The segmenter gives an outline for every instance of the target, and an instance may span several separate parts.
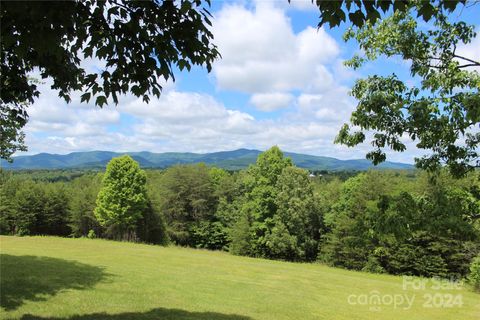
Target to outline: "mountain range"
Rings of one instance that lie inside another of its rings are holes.
[[[44,153],[33,155],[14,157],[13,163],[9,163],[3,160],[0,163],[2,169],[55,169],[104,168],[109,161],[113,158],[124,154],[128,154],[139,163],[142,168],[163,168],[177,164],[205,163],[209,165],[213,165],[230,170],[236,170],[243,169],[254,163],[261,151],[257,150],[241,149],[232,151],[227,151],[208,153],[181,153],[171,152],[163,153],[141,152],[124,152],[124,153],[105,151],[75,152],[64,155]],[[347,160],[340,160],[336,158],[285,152],[285,156],[290,157],[297,166],[311,170],[326,170],[331,171],[354,170],[364,170],[374,167],[371,162],[365,159]],[[413,169],[413,166],[409,164],[393,162],[385,162],[375,167],[383,169]]]

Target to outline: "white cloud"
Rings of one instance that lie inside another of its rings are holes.
[[[59,104],[57,109],[50,109],[48,104],[39,104],[35,106],[37,110],[27,128],[27,142],[31,153],[45,152],[58,153],[93,150],[165,152],[169,151],[190,152],[208,152],[244,148],[266,149],[273,145],[278,145],[283,149],[288,151],[321,155],[347,159],[363,157],[364,153],[368,150],[368,146],[362,146],[352,149],[332,144],[333,140],[344,118],[322,106],[339,93],[327,94],[302,94],[293,102],[297,107],[297,111],[287,114],[281,118],[260,120],[245,112],[230,109],[210,95],[191,92],[180,92],[171,90],[163,95],[160,100],[152,100],[149,105],[138,99],[131,98],[129,103],[114,109],[98,110],[99,123],[103,116],[106,122],[101,124],[90,123],[86,116],[93,110],[77,109],[65,111],[66,107],[57,96],[51,99]],[[64,122],[55,117],[46,121],[37,119],[44,106],[47,113],[62,112],[66,115]],[[134,117],[127,123],[109,123],[109,113],[120,113],[125,117]],[[344,101],[337,100],[336,105],[345,107],[342,112],[347,115],[351,107],[348,100]],[[107,129],[107,125],[112,125],[116,128],[113,132]],[[48,99],[48,92],[43,98]]]
[[[102,109],[94,106],[93,103],[85,104],[80,104],[80,94],[75,92],[72,96],[72,103],[68,104],[63,100],[57,96],[57,92],[50,88],[51,81],[47,81],[40,85],[39,89],[42,93],[32,106],[28,108],[29,121],[26,127],[26,131],[39,132],[48,132],[65,135],[95,135],[104,131],[104,127],[109,125],[118,123],[120,120],[120,113],[113,107],[106,107]]]
[[[290,2],[288,5],[290,8],[298,10],[305,11],[318,10],[317,6],[315,5],[314,1],[310,0],[290,0]],[[284,3],[284,1],[281,2]]]
[[[202,147],[202,141],[211,139],[216,140],[229,135],[238,135],[242,136],[256,131],[255,120],[251,115],[240,111],[227,109],[224,105],[209,95],[190,92],[182,92],[172,91],[162,96],[161,99],[146,105],[139,98],[121,110],[139,118],[140,122],[135,127],[136,132],[143,135],[150,136],[155,136],[173,141],[177,140],[181,140],[183,145],[188,140],[192,140],[188,144],[193,145],[196,140]]]
[[[271,2],[259,2],[253,12],[244,7],[237,5],[225,6],[216,16],[213,27],[213,31],[222,59],[215,63],[213,71],[220,89],[235,90],[250,93],[262,93],[297,90],[308,91],[318,91],[326,90],[333,82],[333,78],[325,64],[335,61],[340,51],[337,43],[323,28],[318,30],[308,27],[296,35],[293,31],[290,20],[282,10],[273,6]]]
[[[273,111],[279,109],[288,107],[292,103],[294,96],[287,93],[283,93],[276,92],[272,93],[263,93],[253,94],[250,99],[250,103],[260,110],[265,111]]]
[[[222,102],[225,92],[215,96],[206,93],[181,91],[170,83],[167,83],[160,99],[153,99],[147,104],[131,95],[124,96],[117,107],[111,106],[100,109],[91,104],[80,104],[79,93],[72,94],[73,101],[68,105],[44,84],[41,89],[42,95],[29,110],[31,118],[26,130],[30,153],[47,152],[60,153],[93,150],[168,152],[206,152],[244,148],[266,149],[275,144],[288,151],[346,158],[362,158],[370,147],[365,145],[352,149],[332,143],[341,125],[348,120],[355,103],[348,95],[348,89],[340,84],[341,80],[350,79],[354,76],[341,66],[340,49],[335,40],[323,29],[308,27],[295,33],[285,11],[289,8],[274,2],[259,1],[252,11],[242,6],[227,4],[217,13],[213,29],[215,39],[223,58],[215,63],[213,73],[217,88],[239,91],[249,94],[247,102],[262,111],[286,110],[273,116],[261,113],[256,117],[246,111],[248,106],[233,108],[226,102]],[[88,61],[85,65],[92,71],[101,70],[95,61]],[[189,81],[188,73],[185,78],[179,81]],[[191,89],[196,83],[187,83]]]
[[[304,93],[299,95],[297,99],[297,105],[299,110],[298,114],[305,118],[307,118],[323,123],[327,123],[338,128],[345,122],[349,120],[351,112],[354,110],[355,102],[348,94],[348,88],[340,86],[321,94],[314,94]]]

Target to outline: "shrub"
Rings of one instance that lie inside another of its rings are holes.
[[[480,291],[480,255],[473,259],[473,260],[470,266],[470,273],[468,277],[469,282],[473,287],[476,291]]]
[[[91,239],[95,239],[96,237],[95,231],[91,229],[90,229],[87,235],[88,238]]]
[[[219,222],[209,222],[205,221],[193,226],[192,227],[190,232],[193,236],[194,245],[198,248],[202,248],[214,250],[225,250],[228,248],[228,244],[229,240],[226,228]]]
[[[231,241],[229,246],[229,250],[232,254],[237,255],[252,255],[251,245],[252,237],[250,230],[250,223],[248,217],[244,215],[240,217],[240,218],[234,226],[230,233]]]
[[[265,237],[265,243],[267,250],[268,255],[266,256],[269,258],[287,260],[291,261],[298,260],[300,255],[300,251],[297,245],[297,237],[289,233],[285,225],[278,219],[275,224],[270,233],[267,233]]]
[[[378,259],[374,256],[370,256],[364,267],[363,266],[362,271],[366,272],[375,273],[384,273],[386,272],[384,268],[381,265]]]

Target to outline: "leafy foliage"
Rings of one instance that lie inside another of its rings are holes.
[[[146,176],[144,171],[140,169],[139,165],[129,156],[122,156],[111,160],[108,165],[104,176],[102,180],[102,185],[96,201],[95,215],[100,224],[107,227],[109,235],[115,238],[122,238],[131,239],[136,237],[135,232],[135,227],[137,222],[142,216],[147,205],[146,184]]]
[[[293,261],[320,261],[340,267],[371,272],[422,276],[463,277],[469,274],[473,259],[480,253],[480,181],[478,172],[472,172],[462,179],[455,179],[445,171],[435,175],[424,172],[374,171],[359,173],[348,178],[343,174],[312,177],[305,170],[295,167],[276,146],[259,156],[257,163],[246,170],[233,173],[203,165],[177,165],[164,170],[150,170],[143,172],[133,160],[127,156],[112,160],[105,174],[88,172],[82,175],[78,172],[0,172],[0,233],[5,234],[27,235],[46,234],[66,236],[112,238],[160,244],[174,243],[178,245],[217,250],[228,250],[233,254]]]
[[[3,201],[1,207],[0,233],[5,234],[33,235],[37,234],[66,236],[69,234],[68,221],[68,196],[63,185],[52,185],[44,186],[31,180],[23,181],[17,181],[10,179],[3,182],[0,191],[0,197]]]
[[[407,148],[403,139],[407,137],[415,141],[418,148],[429,150],[430,154],[416,160],[417,166],[424,169],[435,170],[445,163],[453,175],[460,176],[480,165],[478,161],[478,146],[480,142],[480,133],[475,128],[480,122],[479,106],[480,102],[480,73],[468,67],[480,67],[480,61],[459,55],[456,48],[461,44],[469,43],[475,36],[474,27],[462,22],[450,22],[442,7],[424,9],[428,2],[412,2],[406,9],[382,20],[376,24],[366,23],[356,30],[350,29],[345,35],[346,40],[351,39],[357,40],[365,55],[352,57],[346,64],[356,69],[368,61],[376,59],[380,56],[392,57],[397,56],[410,62],[411,75],[421,82],[417,85],[409,85],[399,79],[397,75],[384,76],[374,75],[364,79],[357,80],[352,90],[352,94],[359,102],[350,120],[351,125],[344,125],[335,141],[351,147],[366,141],[368,132],[372,134],[371,143],[374,149],[366,155],[375,165],[387,159],[383,148],[390,148],[395,151],[403,151]],[[414,17],[415,13],[428,15],[432,28],[426,31]],[[360,131],[350,132],[350,126],[358,127]]]
[[[470,272],[468,277],[469,281],[476,290],[480,290],[480,256],[477,256],[472,262],[470,268]]]
[[[234,206],[240,215],[232,233],[231,249],[232,253],[288,260],[315,260],[318,250],[318,245],[322,220],[315,202],[315,197],[312,184],[305,170],[294,167],[289,158],[284,158],[282,153],[278,147],[273,147],[258,157],[257,163],[249,168],[243,180],[245,190],[242,197],[237,200],[238,205]]]
[[[82,100],[95,99],[96,104],[101,107],[111,98],[117,104],[119,95],[129,91],[147,101],[149,93],[159,97],[162,88],[158,78],[168,79],[173,76],[173,65],[190,69],[192,65],[206,65],[210,71],[213,60],[219,55],[216,49],[210,42],[213,36],[208,29],[210,14],[200,0],[174,2],[170,1],[161,1],[120,2],[112,1],[80,1],[51,3],[47,4],[40,2],[11,2],[3,4],[1,10],[2,34],[2,102],[7,103],[16,103],[20,101],[30,101],[39,94],[35,85],[27,83],[27,75],[35,68],[39,68],[42,78],[51,77],[54,82],[52,89],[59,89],[59,95],[69,102],[71,90],[83,90]],[[105,61],[105,69],[100,73],[90,73],[81,66],[81,59],[90,57]]]
[[[25,104],[19,104],[17,108],[12,107],[11,105],[0,103],[0,158],[6,159],[7,161],[11,162],[12,160],[11,156],[18,151],[27,151],[27,149],[24,141],[25,135],[21,130],[25,125],[28,119]]]
[[[275,202],[277,207],[276,215],[278,215],[279,225],[284,225],[287,233],[295,239],[296,254],[287,260],[301,260],[312,261],[316,259],[318,251],[318,246],[323,225],[323,219],[319,209],[318,199],[315,193],[307,171],[291,166],[293,167],[286,167],[278,179],[276,187],[278,191]]]
[[[90,234],[101,235],[101,226],[94,215],[94,211],[96,204],[96,199],[101,186],[101,175],[85,175],[76,179],[71,183],[69,217],[69,227],[70,225],[72,235],[76,237],[85,236],[89,236]]]
[[[228,244],[228,237],[225,222],[216,214],[219,198],[224,191],[220,191],[223,186],[219,182],[226,182],[228,174],[223,170],[216,168],[209,169],[204,163],[196,165],[178,165],[167,169],[160,181],[160,191],[162,199],[162,211],[165,216],[168,228],[168,233],[172,241],[180,245],[212,249],[222,249]]]
[[[332,27],[338,26],[343,22],[349,21],[354,25],[358,27],[362,27],[366,24],[374,24],[381,19],[381,15],[390,11],[399,13],[407,11],[412,3],[417,3],[418,7],[417,15],[425,21],[429,21],[437,8],[452,12],[460,4],[465,4],[466,0],[444,0],[432,2],[428,1],[390,0],[377,1],[361,0],[331,1],[326,1],[316,0],[315,2],[320,12],[320,21],[318,25],[320,27],[325,24],[329,24]]]
[[[151,96],[159,97],[162,89],[161,79],[174,78],[173,70],[175,66],[181,70],[185,68],[190,70],[193,65],[205,65],[210,72],[213,61],[220,55],[211,41],[213,36],[209,29],[211,16],[207,8],[209,1],[194,0],[170,1],[102,1],[90,0],[47,3],[42,1],[4,2],[0,9],[1,27],[1,95],[0,99],[2,128],[9,128],[1,134],[0,156],[8,159],[12,153],[23,148],[23,136],[18,131],[28,119],[25,106],[39,96],[37,85],[29,80],[29,74],[38,68],[41,77],[54,80],[51,88],[59,91],[59,96],[69,103],[71,91],[82,91],[81,102],[93,100],[100,108],[112,100],[117,105],[119,95],[130,92],[148,102]],[[81,61],[89,58],[96,59],[105,64],[101,71],[90,71]]]
[[[321,259],[330,264],[351,269],[423,276],[465,276],[468,272],[469,263],[479,251],[480,230],[471,222],[477,215],[479,209],[477,200],[471,194],[472,187],[478,185],[478,176],[474,175],[472,180],[454,181],[451,177],[443,176],[434,178],[421,176],[413,185],[407,183],[403,177],[375,172],[369,172],[346,181],[339,201],[332,207],[333,215],[328,224],[332,230],[325,235],[325,242],[321,249]]]

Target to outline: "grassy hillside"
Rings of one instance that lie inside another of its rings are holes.
[[[428,290],[402,290],[402,277],[368,274],[331,268],[316,264],[298,264],[232,256],[227,253],[169,247],[164,247],[86,239],[71,239],[48,237],[3,237],[1,239],[1,319],[73,319],[77,320],[98,319],[118,320],[135,319],[249,320],[255,319],[459,319],[471,320],[480,318],[480,296],[465,289],[453,290],[434,290],[427,284]],[[408,311],[402,307],[349,304],[348,299],[357,304],[359,297],[368,294],[416,296],[413,305]],[[464,305],[448,308],[423,306],[429,294],[460,296]]]

